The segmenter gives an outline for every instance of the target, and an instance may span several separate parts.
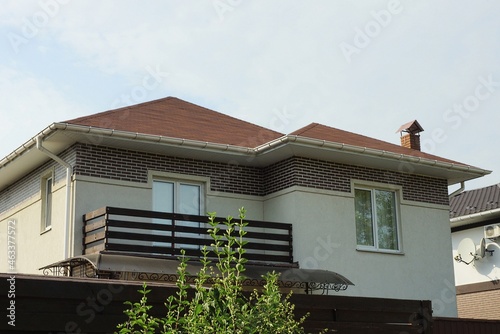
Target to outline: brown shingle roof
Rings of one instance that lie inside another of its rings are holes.
[[[174,97],[165,98],[69,120],[66,123],[138,133],[193,140],[228,145],[232,145],[253,148],[281,137],[283,134],[215,111],[196,105]],[[365,136],[315,123],[306,126],[290,134],[299,136],[385,151],[465,166],[461,163]]]
[[[111,129],[130,132],[178,138],[222,144],[234,145],[252,148],[283,136],[281,133],[208,109],[174,97],[168,97],[162,99],[82,117],[66,121],[65,123]]]
[[[429,154],[416,150],[404,147],[362,135],[346,131],[316,123],[312,123],[290,134],[294,135],[311,138],[356,146],[385,151],[433,160],[460,165],[464,165],[462,163]]]
[[[500,184],[490,186],[463,192],[455,196],[450,199],[450,218],[458,217],[500,208]]]

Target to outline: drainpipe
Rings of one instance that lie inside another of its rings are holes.
[[[65,213],[64,236],[64,255],[63,259],[67,259],[69,256],[69,249],[68,245],[70,244],[68,234],[71,218],[70,214],[71,206],[71,180],[73,169],[71,165],[67,162],[63,160],[59,157],[42,146],[42,136],[38,136],[36,139],[36,148],[61,165],[66,168],[66,204]]]
[[[455,191],[449,195],[449,197],[450,199],[455,196],[461,193],[465,188],[465,181],[461,181],[461,185],[460,188]]]

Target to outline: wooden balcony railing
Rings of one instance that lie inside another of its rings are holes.
[[[88,213],[83,216],[83,254],[92,254],[107,251],[122,252],[149,255],[178,257],[181,253],[181,249],[185,250],[187,256],[194,258],[202,256],[201,250],[204,245],[209,249],[213,241],[207,232],[210,227],[207,216],[202,216],[129,209],[112,207],[105,207]],[[246,234],[244,238],[248,242],[244,247],[247,252],[244,256],[248,261],[285,264],[293,265],[292,232],[292,224],[248,220],[244,221],[249,224],[245,227]],[[217,217],[216,222],[223,222],[227,219]],[[226,227],[221,224],[219,226],[223,231]]]

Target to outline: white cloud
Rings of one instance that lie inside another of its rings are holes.
[[[0,141],[2,144],[0,147],[0,156],[4,157],[49,125],[54,122],[61,121],[75,117],[79,114],[89,112],[80,106],[75,104],[68,100],[65,96],[55,89],[50,81],[35,77],[31,73],[19,71],[4,66],[0,66]]]

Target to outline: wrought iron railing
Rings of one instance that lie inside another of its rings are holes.
[[[83,216],[83,254],[93,254],[101,252],[117,252],[177,257],[181,254],[181,249],[185,250],[186,255],[190,257],[201,257],[203,245],[211,250],[212,239],[207,232],[210,227],[207,216],[203,216],[109,207],[105,207],[88,213]],[[249,224],[245,227],[246,234],[243,239],[248,242],[244,247],[246,251],[244,257],[250,261],[270,263],[293,264],[292,231],[292,224],[249,220],[244,221]],[[227,219],[218,217],[214,220],[221,223]],[[218,226],[224,231],[224,225]]]

